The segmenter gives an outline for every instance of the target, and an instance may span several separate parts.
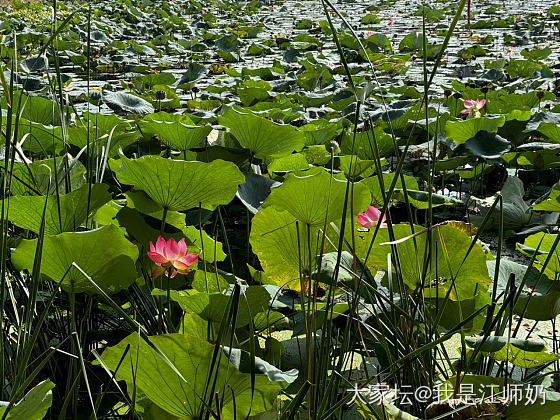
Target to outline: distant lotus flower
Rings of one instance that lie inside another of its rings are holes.
[[[202,9],[201,12],[201,14],[207,14],[206,10]]]
[[[507,46],[505,50],[505,54],[508,55],[513,54],[513,51],[514,47],[512,46]]]
[[[368,38],[374,34],[374,32],[370,32],[372,31],[366,33],[366,38]]]
[[[381,213],[382,212],[373,206],[369,206],[369,208],[364,212],[357,214],[357,220],[360,225],[365,228],[370,228],[378,224]],[[383,223],[385,220],[385,216],[382,221]]]
[[[395,23],[392,19],[388,19],[387,24],[389,25],[393,25]]]
[[[155,246],[150,241],[150,249],[147,253],[149,257],[158,267],[152,273],[152,277],[156,277],[164,273],[172,278],[176,276],[177,273],[186,274],[190,266],[198,260],[198,254],[187,252],[187,247],[184,238],[177,242],[172,238],[167,241],[161,236],[159,236]],[[171,275],[169,275],[169,269],[171,266]]]
[[[465,108],[460,112],[463,114],[468,114],[468,118],[472,117],[479,118],[481,117],[480,109],[482,109],[486,103],[486,99],[481,99],[483,100],[464,100],[464,104]]]

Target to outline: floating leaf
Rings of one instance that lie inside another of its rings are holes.
[[[122,92],[117,92],[103,91],[103,100],[110,108],[133,114],[146,115],[154,112],[154,107],[147,101],[137,96]]]

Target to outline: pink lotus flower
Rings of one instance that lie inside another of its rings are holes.
[[[158,267],[152,273],[152,277],[156,277],[164,273],[167,276],[173,278],[177,273],[186,274],[190,266],[198,260],[198,254],[187,252],[187,247],[184,238],[177,242],[172,238],[167,241],[161,236],[159,236],[155,246],[150,241],[150,251],[146,252],[149,257]],[[167,269],[172,267],[170,271]],[[171,271],[171,275],[168,273]]]
[[[388,19],[387,24],[389,25],[393,25],[394,23],[395,22],[391,19]]]
[[[366,38],[368,38],[374,34],[374,32],[370,32],[372,31],[366,33]]]
[[[201,12],[201,14],[207,14],[206,10],[202,9]]]
[[[378,224],[381,213],[382,212],[373,206],[369,206],[369,208],[364,212],[357,214],[357,220],[360,225],[365,228],[370,228]],[[385,217],[384,215],[382,222],[385,222]]]
[[[486,102],[486,98],[481,100],[464,100],[464,104],[465,108],[460,112],[463,114],[468,114],[468,118],[472,117],[479,118],[481,117],[480,109],[483,108]]]

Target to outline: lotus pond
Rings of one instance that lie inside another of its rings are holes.
[[[560,311],[560,64],[560,2],[380,1],[287,1],[107,0],[94,2],[54,1],[0,5],[1,275],[0,406],[1,419],[393,419],[516,419],[551,420],[560,418],[560,339],[556,325]]]

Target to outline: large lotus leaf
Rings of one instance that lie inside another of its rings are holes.
[[[196,126],[188,125],[178,121],[178,122],[150,120],[141,120],[139,124],[143,132],[147,131],[155,135],[166,145],[174,149],[184,151],[193,148],[202,147],[203,143],[212,129],[210,126]]]
[[[546,196],[540,199],[532,206],[533,210],[543,211],[547,211],[560,212],[560,181],[554,185]]]
[[[124,148],[136,140],[139,136],[137,131],[131,132],[131,121],[122,119],[113,114],[107,115],[85,112],[76,128],[75,126],[68,129],[68,142],[82,149],[89,144],[90,149],[88,153],[96,156],[104,152],[110,140],[110,146],[109,156],[113,157],[120,148]]]
[[[203,230],[199,230],[192,226],[185,227],[183,221],[183,226],[179,232],[171,233],[165,232],[162,234],[160,230],[161,223],[158,219],[156,226],[148,224],[140,212],[128,206],[121,209],[116,216],[119,225],[126,228],[128,234],[141,244],[145,250],[149,249],[149,242],[155,243],[160,235],[166,239],[173,238],[177,241],[186,237],[186,242],[189,252],[199,254],[200,258],[209,261],[223,261],[226,257],[221,243],[215,241]],[[202,234],[202,245],[201,242],[201,232]],[[201,251],[204,247],[204,253]]]
[[[470,347],[475,348],[480,345],[479,350],[483,352],[497,352],[505,347],[508,343],[524,351],[539,352],[546,349],[546,343],[540,339],[526,339],[512,338],[505,336],[491,336],[487,337],[479,336],[475,336],[471,337],[467,337],[466,342]]]
[[[560,273],[560,247],[553,248],[557,235],[541,232],[526,237],[524,243],[525,249],[525,253],[531,256],[533,251],[538,250],[536,258],[542,265],[547,259],[550,252],[554,252],[546,268],[546,272],[551,274],[551,277],[555,277],[554,273]]]
[[[252,173],[245,173],[245,182],[239,186],[236,195],[241,200],[248,210],[255,214],[260,210],[262,204],[270,193],[272,187],[281,185],[280,183],[264,176]]]
[[[378,176],[372,176],[361,181],[368,186],[372,195],[372,204],[378,208],[382,208],[384,204],[383,195],[380,183]],[[418,182],[415,178],[408,175],[403,175],[405,186],[407,190],[418,190]],[[394,177],[394,173],[383,173],[383,185],[386,192],[389,190]],[[396,189],[402,189],[402,183],[400,179],[396,183]],[[392,198],[395,198],[394,194]]]
[[[449,330],[453,329],[467,318],[480,310],[486,305],[490,305],[492,300],[491,296],[488,292],[479,289],[475,295],[471,298],[458,301],[445,300],[443,296],[437,299],[426,299],[426,308],[435,319],[441,316],[439,326]],[[483,329],[487,316],[487,311],[483,311],[461,327],[466,332],[479,332]]]
[[[43,71],[48,70],[48,58],[44,55],[36,55],[28,58],[20,62],[21,69],[28,73]]]
[[[488,93],[489,99],[485,106],[486,112],[493,114],[509,114],[516,111],[521,112],[529,111],[538,106],[539,102],[549,100],[554,100],[556,96],[551,92],[539,92],[545,94],[545,97],[539,98],[537,90],[534,90],[530,92],[519,94],[510,94],[504,95],[502,91],[495,91],[495,95],[492,95],[492,91]],[[524,115],[522,121],[526,121]]]
[[[409,224],[399,224],[393,226],[396,240],[404,240],[396,245],[398,252],[402,277],[404,281],[411,289],[415,289],[419,286],[424,288],[424,297],[436,298],[436,286],[438,298],[444,296],[452,285],[452,278],[456,280],[449,296],[453,300],[461,300],[473,298],[477,287],[486,290],[491,282],[486,267],[486,257],[480,245],[476,243],[463,264],[464,259],[471,244],[471,239],[464,231],[449,225],[437,226],[432,233],[432,253],[424,284],[420,284],[425,251],[428,244],[426,232],[410,239],[411,229]],[[379,267],[388,271],[387,254],[392,252],[390,244],[381,245],[390,241],[387,228],[380,228],[367,263],[370,270]],[[356,254],[363,259],[367,253],[373,235],[374,229],[367,232],[356,231]],[[420,232],[426,229],[420,226],[415,226],[415,232]]]
[[[52,404],[52,390],[56,385],[48,379],[41,382],[30,390],[24,397],[24,398],[13,406],[6,416],[6,420],[40,420],[44,418]],[[8,407],[4,406],[0,408],[0,415],[4,415]]]
[[[123,231],[114,225],[109,225],[95,230],[82,232],[67,232],[56,235],[45,236],[42,251],[41,274],[56,282],[60,281],[74,261],[102,289],[107,293],[115,293],[130,286],[135,280],[137,276],[135,262],[138,257],[138,248],[126,238]],[[65,276],[61,286],[65,291],[78,293],[85,292],[94,294],[98,291],[85,276],[73,266]],[[23,240],[12,254],[12,261],[15,267],[21,270],[25,269],[32,271],[37,240]]]
[[[517,153],[513,152],[501,157],[508,162],[507,157],[511,156],[511,160],[516,157],[518,165],[529,166],[530,169],[541,170],[548,169],[560,166],[560,143],[530,142],[517,147]]]
[[[539,218],[538,215],[531,213],[530,206],[523,200],[524,192],[523,182],[517,177],[510,176],[506,180],[500,192],[503,198],[503,220],[505,229],[516,229],[524,226],[531,221],[537,223]],[[497,197],[496,195],[486,198],[471,197],[477,214],[470,214],[470,218],[473,224],[479,227],[489,211]],[[488,219],[491,228],[498,228],[500,221],[499,203]]]
[[[399,50],[404,51],[414,51],[423,49],[424,42],[428,43],[421,31],[416,31],[408,34],[403,38],[399,44]]]
[[[252,113],[242,113],[232,108],[230,108],[223,116],[219,117],[219,123],[229,128],[231,133],[243,147],[249,149],[257,158],[274,157],[288,155],[295,151],[300,151],[303,147],[305,143],[305,134],[288,124],[280,125]]]
[[[310,166],[304,154],[302,153],[294,153],[289,155],[277,158],[267,165],[267,169],[269,173],[274,172],[289,172],[308,169]]]
[[[339,162],[339,168],[342,172],[348,178],[356,179],[357,177],[364,178],[372,175],[375,171],[375,162],[372,160],[363,160],[356,156],[352,155],[347,155],[345,156],[341,156],[338,158]],[[380,165],[383,166],[385,163],[385,159],[381,159]]]
[[[407,190],[408,199],[411,205],[419,209],[429,209],[430,197],[429,193],[425,191],[416,190]],[[437,207],[443,205],[447,205],[462,204],[462,201],[455,198],[440,194],[432,193],[431,200],[432,207]],[[393,198],[401,202],[405,202],[404,193],[401,189],[396,189]]]
[[[205,394],[206,384],[213,365],[213,354],[214,346],[205,341],[181,334],[166,334],[150,337],[150,341],[173,365],[181,376],[164,360],[162,356],[134,332],[118,344],[104,350],[101,358],[108,368],[116,372],[116,379],[126,381],[128,391],[131,395],[135,387],[155,404],[168,413],[183,419],[193,420],[197,418],[203,405],[202,399]],[[283,386],[278,382],[270,382],[266,375],[255,374],[254,396],[251,390],[251,375],[239,372],[225,356],[218,359],[213,372],[217,372],[217,377],[214,383],[216,396],[211,396],[210,403],[215,411],[214,401],[218,400],[222,401],[222,415],[224,419],[244,418],[250,413],[256,415],[272,408]],[[126,351],[126,356],[121,360]]]
[[[482,130],[495,133],[499,127],[503,126],[506,120],[504,115],[499,115],[499,116],[475,118],[471,118],[464,120],[448,120],[445,126],[447,140],[448,139],[452,140],[459,145],[476,136],[477,133]]]
[[[128,93],[104,91],[103,94],[103,100],[107,105],[113,109],[122,111],[133,114],[146,115],[154,112],[154,107],[146,100],[134,95]]]
[[[519,287],[522,280],[525,276],[528,269],[529,270],[524,288],[514,309],[515,313],[529,319],[541,321],[551,320],[560,314],[560,283],[549,279],[545,274],[541,276],[539,270],[535,267],[530,267],[508,260],[501,260],[497,289],[498,293],[505,292],[509,285],[509,279],[511,274],[515,274],[515,283]],[[494,279],[496,260],[487,261],[488,269],[490,277]],[[491,291],[493,286],[489,286]]]
[[[22,142],[21,149],[26,152],[29,152],[35,155],[43,155],[51,153],[57,153],[63,148],[63,144],[60,140],[63,136],[62,131],[62,127],[58,126],[45,125],[39,122],[34,122],[23,118],[19,118],[17,138],[18,142]],[[1,117],[2,127],[6,127],[8,120],[7,116]],[[12,127],[14,127],[17,117],[13,115],[12,120]],[[2,144],[6,141],[3,135],[1,139]]]
[[[323,225],[327,215],[327,222],[341,219],[345,201],[347,181],[330,176],[324,168],[313,168],[312,170],[290,174],[281,186],[272,189],[270,194],[263,204],[263,207],[273,207],[280,211],[287,211],[303,224],[307,224],[315,226]],[[354,207],[355,213],[366,210],[371,203],[371,196],[365,184],[359,182],[354,184]]]
[[[171,299],[179,304],[184,312],[199,315],[203,320],[219,323],[227,314],[226,309],[232,297],[221,293],[207,293],[191,291],[172,291],[170,295]],[[267,311],[269,306],[270,295],[264,287],[260,286],[251,286],[246,288],[241,292],[237,315],[236,324],[237,328],[247,326],[252,320],[257,313]],[[167,295],[167,290],[153,290],[152,295]]]
[[[560,114],[551,112],[539,112],[533,116],[533,117],[527,125],[527,130],[534,130],[538,131],[548,137],[552,142],[556,143],[560,143]]]
[[[184,85],[188,85],[204,76],[206,74],[207,70],[205,66],[195,62],[190,62],[187,68],[187,70],[182,76],[178,83],[180,87]]]
[[[60,115],[57,104],[53,101],[39,96],[29,96],[15,92],[11,103],[17,104],[20,103],[20,97],[21,95],[21,118],[48,126],[56,126],[60,125]],[[1,97],[0,102],[2,109],[7,110],[7,105],[6,100],[4,96]]]
[[[261,264],[269,280],[280,286],[296,290],[300,290],[300,261],[303,274],[308,276],[315,268],[316,262],[315,257],[318,253],[317,247],[319,231],[319,226],[313,225],[309,227],[300,223],[299,228],[299,239],[296,224],[296,218],[286,211],[280,211],[273,206],[269,206],[258,211],[252,221],[250,240],[253,252],[258,256]],[[325,252],[332,251],[327,242]],[[311,251],[309,251],[309,241],[311,247]],[[309,252],[311,256],[311,261],[309,261]],[[306,240],[309,236],[310,241]]]
[[[270,381],[276,382],[283,381],[281,382],[293,383],[298,377],[298,369],[293,369],[284,372],[259,357],[254,357],[255,371],[258,373],[264,374],[268,377]],[[231,363],[239,370],[244,373],[251,373],[251,366],[252,362],[250,353],[244,350],[232,348],[225,346],[223,348],[224,354],[228,357]]]
[[[354,262],[353,255],[347,251],[343,251],[341,255],[341,260],[337,280],[353,287],[355,280],[362,277],[365,282],[374,286],[376,285],[374,277],[369,269],[358,263],[355,273],[353,268]],[[324,283],[333,285],[335,284],[334,277],[337,265],[338,252],[329,252],[331,253],[324,254],[321,260],[321,267],[319,280]],[[319,274],[317,269],[314,275]]]
[[[466,141],[465,146],[474,156],[480,157],[486,159],[497,159],[510,150],[510,143],[505,139],[495,133],[492,133],[487,131],[481,130],[472,138]]]
[[[373,160],[375,157],[375,148],[374,144],[377,144],[377,148],[379,152],[379,157],[384,157],[390,155],[394,150],[394,145],[391,136],[383,131],[382,127],[376,127],[372,132],[371,130],[363,132],[357,133],[355,139],[353,133],[346,133],[342,136],[341,145],[341,151],[345,154],[356,154],[360,159],[369,160]]]
[[[244,182],[244,177],[235,164],[220,160],[216,160],[209,163],[194,161],[173,160],[151,155],[145,156],[138,159],[129,159],[122,155],[120,159],[110,161],[110,167],[115,172],[119,182],[133,186],[146,192],[155,202],[169,210],[185,210],[198,207],[200,202],[203,206],[214,206],[229,203],[235,195],[238,185]]]
[[[141,213],[162,221],[164,211],[163,207],[154,201],[150,199],[148,195],[144,192],[139,190],[131,190],[124,193],[127,203],[128,208],[135,209]],[[167,211],[165,222],[179,229],[185,228],[185,214],[174,211]]]
[[[72,190],[79,188],[85,183],[85,176],[86,170],[83,164],[69,155],[65,157],[61,157],[56,160],[57,174],[57,178],[55,178],[54,170],[55,166],[52,158],[30,162],[27,166],[24,162],[14,162],[11,183],[11,193],[14,195],[21,195],[45,194],[55,195],[57,188],[55,181],[58,178],[58,187],[59,191],[65,191],[65,163],[68,163],[69,170],[70,186]],[[3,159],[0,163],[0,167],[3,167]]]
[[[45,217],[45,234],[52,235],[64,232],[73,232],[84,223],[87,216],[112,199],[108,191],[108,186],[104,184],[94,184],[91,188],[91,196],[87,184],[67,194],[60,194],[58,198],[54,196],[16,196],[9,198],[9,212],[8,219],[17,226],[38,233],[40,229],[45,201],[47,201]]]
[[[489,353],[492,358],[498,361],[507,362],[511,363],[516,366],[524,368],[533,368],[549,364],[560,359],[560,353],[549,353],[545,351],[527,351],[519,348],[512,344],[510,344],[505,347],[495,352]]]

